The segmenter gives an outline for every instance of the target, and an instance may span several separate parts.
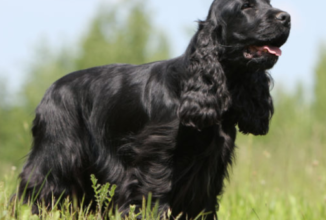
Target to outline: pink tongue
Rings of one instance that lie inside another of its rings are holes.
[[[258,47],[259,52],[260,51],[267,50],[268,52],[277,56],[281,56],[282,54],[282,52],[280,48],[271,46],[265,46],[261,47]]]

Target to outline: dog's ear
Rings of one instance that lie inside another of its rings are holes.
[[[243,78],[241,83],[236,84],[231,87],[232,99],[233,102],[232,107],[234,115],[236,115],[238,125],[240,132],[246,134],[250,133],[256,135],[265,135],[269,130],[269,123],[274,111],[272,98],[270,94],[270,85],[272,80],[268,74],[262,71],[255,73]]]
[[[180,105],[178,113],[182,124],[200,129],[219,123],[223,112],[229,107],[230,102],[230,98],[226,83],[226,77],[219,61],[218,52],[219,54],[218,41],[218,27],[212,21],[208,20],[199,22],[199,29],[193,39],[186,53],[187,65],[187,75],[183,85],[182,86]]]

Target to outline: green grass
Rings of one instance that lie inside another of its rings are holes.
[[[238,139],[237,159],[235,164],[231,170],[231,181],[226,183],[226,190],[221,199],[220,209],[218,213],[221,220],[319,220],[326,219],[326,155],[322,153],[324,146],[321,141],[322,128],[315,129],[310,138],[304,137],[298,134],[298,128],[294,128],[287,131],[280,132],[275,129],[271,131],[271,135],[279,138],[267,141],[263,137],[245,136],[240,135]]]
[[[316,149],[311,149],[310,153],[306,151],[299,153],[296,144],[289,145],[286,152],[280,147],[271,148],[268,144],[262,144],[260,138],[249,136],[240,136],[239,140],[242,146],[237,149],[237,156],[236,163],[230,171],[231,181],[226,181],[226,188],[222,198],[220,198],[220,207],[218,211],[219,220],[319,220],[326,219],[326,189],[325,160],[325,155],[321,154],[315,154]],[[32,216],[30,212],[30,207],[23,205],[18,205],[14,208],[19,217],[15,218],[11,214],[12,207],[8,203],[10,196],[15,190],[16,184],[12,180],[17,175],[17,170],[13,169],[5,176],[4,180],[0,182],[0,220],[23,219],[40,219],[37,215]],[[42,219],[76,219],[76,215],[80,219],[101,219],[100,213],[88,213],[87,210],[79,210],[71,212],[70,208],[71,202],[66,201],[63,210],[54,209],[48,212],[44,212]],[[110,197],[103,196],[109,193],[110,186],[101,186],[96,183],[96,179],[93,179],[94,190],[98,193],[96,201],[99,207],[106,206],[110,201]],[[141,214],[146,219],[159,219],[157,209],[148,207],[144,202]],[[121,219],[120,215],[113,215],[111,212],[110,219]],[[131,212],[130,219],[134,219],[139,213]],[[318,148],[323,146],[310,145],[313,148]]]
[[[280,192],[266,192],[262,191],[257,194],[249,191],[251,190],[245,191],[243,190],[231,193],[226,193],[222,201],[219,216],[221,220],[246,220],[250,219],[272,220],[312,220],[314,219],[319,220],[326,218],[325,204],[321,201],[316,201],[314,202],[308,201],[300,195],[296,195]]]
[[[235,163],[230,170],[230,181],[226,181],[225,192],[220,200],[218,215],[220,220],[321,220],[326,219],[326,156],[325,151],[326,141],[324,136],[326,132],[324,126],[312,123],[306,113],[299,116],[282,116],[282,111],[278,111],[279,115],[274,115],[277,119],[272,126],[271,130],[267,136],[261,137],[238,135],[237,142],[236,158]],[[31,216],[30,209],[27,205],[17,205],[14,209],[18,217],[13,217],[12,212],[13,207],[10,207],[8,202],[17,185],[14,180],[20,168],[11,169],[12,164],[6,162],[1,169],[6,170],[7,175],[0,175],[0,220],[23,219],[40,219],[38,216]],[[85,210],[76,210],[71,213],[69,200],[65,202],[67,208],[60,210],[55,209],[44,213],[42,219],[76,219],[76,215],[80,219],[101,219],[100,213],[89,213]],[[144,202],[141,214],[146,219],[158,219],[157,209],[148,207]],[[108,202],[99,188],[95,188],[99,192],[98,202],[103,205]],[[121,219],[121,216],[111,214],[110,219]],[[138,213],[131,212],[131,219],[135,219]]]

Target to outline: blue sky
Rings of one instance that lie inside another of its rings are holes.
[[[29,61],[33,58],[35,46],[44,39],[54,48],[60,48],[62,44],[74,43],[86,28],[88,23],[96,11],[100,2],[108,2],[107,6],[120,0],[5,0],[0,0],[0,76],[8,79],[12,90],[17,89],[26,75],[26,68]],[[325,11],[326,5],[326,0],[316,0],[310,3],[304,0],[272,0],[272,6],[288,11],[292,17],[292,31],[287,44],[282,47],[283,53],[277,65],[270,71],[275,80],[275,86],[282,85],[286,88],[293,89],[295,84],[300,81],[309,89],[313,84],[313,72],[318,59],[319,46],[326,41],[326,15]],[[189,28],[195,31],[196,27],[196,20],[205,18],[212,0],[147,0],[152,13],[152,18],[158,27],[167,34],[173,47],[172,56],[177,56],[183,53],[190,39]]]

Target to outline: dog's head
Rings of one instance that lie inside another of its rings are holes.
[[[243,65],[251,69],[271,69],[277,61],[282,52],[280,48],[286,41],[289,35],[291,23],[291,19],[288,13],[272,7],[269,0],[215,0],[211,7],[206,21],[215,27],[212,38],[216,39],[219,48],[223,48],[224,57],[231,62],[236,61],[237,65]]]
[[[265,70],[272,68],[281,54],[281,47],[286,41],[289,35],[291,23],[290,14],[272,7],[269,0],[215,0],[212,4],[207,19],[199,22],[199,27],[186,52],[189,63],[187,67],[188,79],[184,85],[179,112],[179,116],[184,125],[196,127],[200,129],[220,122],[224,112],[235,112],[235,120],[243,133],[266,134],[269,128],[269,121],[273,112],[273,104],[269,92],[270,80]]]

